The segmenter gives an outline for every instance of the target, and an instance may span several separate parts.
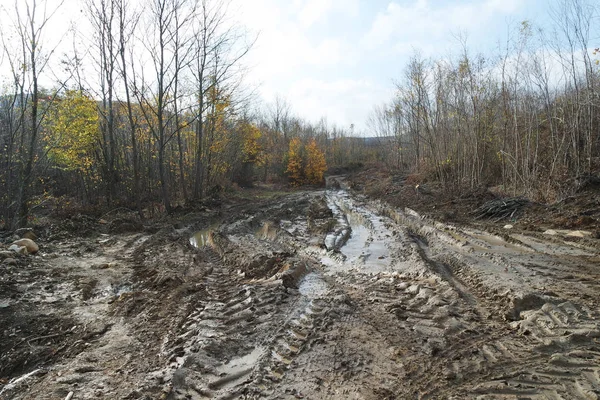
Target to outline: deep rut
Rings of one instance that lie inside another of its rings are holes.
[[[333,213],[324,219],[328,232],[317,234],[297,207],[293,216],[284,203],[276,209],[286,211],[285,219],[264,212],[261,217],[216,228],[222,243],[199,249],[213,269],[205,282],[209,296],[203,308],[191,313],[171,351],[179,346],[182,357],[174,357],[174,376],[185,376],[184,382],[174,389],[173,398],[316,398],[347,399],[414,398],[598,399],[600,395],[600,315],[594,306],[585,302],[597,286],[588,284],[574,297],[570,286],[561,291],[561,280],[568,272],[577,277],[579,267],[586,271],[586,282],[596,282],[597,274],[590,278],[589,251],[566,244],[553,245],[522,236],[509,240],[472,229],[462,229],[427,220],[412,211],[403,212],[341,190],[308,196],[308,203],[323,201]],[[247,278],[234,264],[247,257],[246,252],[270,265],[272,259],[284,253],[288,264],[262,277]]]
[[[100,259],[104,278],[75,311],[86,317],[102,316],[76,344],[79,352],[44,371],[39,370],[0,394],[11,399],[63,398],[72,390],[78,398],[169,399],[543,399],[598,399],[600,395],[600,317],[598,253],[591,247],[555,238],[506,232],[496,235],[473,227],[453,226],[428,219],[411,210],[399,210],[342,189],[317,192],[299,192],[230,209],[219,224],[206,226],[186,243],[187,229],[167,230],[155,236],[132,236],[111,250],[115,263],[105,253]],[[98,277],[84,259],[72,268]],[[83,297],[87,283],[73,294]]]

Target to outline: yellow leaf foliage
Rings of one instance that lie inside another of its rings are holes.
[[[262,136],[261,132],[257,126],[251,123],[243,122],[241,128],[243,139],[242,149],[243,153],[243,162],[247,162],[252,163],[258,166],[263,166],[266,161],[264,155],[264,153],[259,141]]]
[[[64,96],[51,111],[47,120],[44,140],[50,158],[60,167],[65,169],[87,173],[91,171],[94,160],[93,156],[99,133],[99,118],[95,100],[78,91],[67,91]]]
[[[208,96],[208,101],[211,105],[207,115],[207,120],[209,128],[208,135],[208,147],[210,154],[210,167],[213,172],[218,175],[224,175],[231,167],[230,161],[227,154],[228,150],[232,143],[232,138],[230,130],[228,128],[228,115],[231,104],[230,96],[222,91],[218,86],[214,85],[209,91]]]
[[[293,138],[289,144],[289,148],[287,156],[288,161],[287,164],[287,168],[285,172],[287,173],[291,184],[295,186],[301,185],[303,182],[302,155],[301,152],[302,148],[302,144],[299,138]]]
[[[324,178],[324,174],[327,169],[326,161],[324,152],[320,150],[314,138],[310,140],[310,141],[306,148],[307,158],[306,166],[305,171],[305,175],[308,183],[314,184],[318,184],[322,183]]]

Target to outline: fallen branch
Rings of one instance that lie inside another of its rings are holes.
[[[13,345],[9,351],[11,351],[19,346],[23,343],[26,342],[32,347],[31,342],[34,341],[52,338],[61,336],[66,334],[70,334],[74,332],[71,331],[65,331],[65,332],[37,337],[32,338],[33,335],[24,338],[20,340],[20,341]]]
[[[53,338],[58,337],[63,335],[73,333],[70,331],[66,331],[60,333],[42,336],[30,339],[26,339],[28,344],[31,346],[31,342],[40,340]]]
[[[510,198],[506,199],[500,199],[488,201],[471,213],[473,214],[475,219],[493,219],[496,223],[507,218],[512,218],[524,207],[529,204],[529,200],[522,198]]]
[[[40,368],[13,380],[12,380],[0,390],[0,395],[6,391],[12,390],[25,381],[31,377],[45,372],[44,370]]]
[[[111,214],[116,213],[121,211],[125,211],[131,213],[135,212],[134,211],[128,208],[124,207],[119,207],[117,208],[116,208],[107,212],[100,217],[100,219],[104,219]]]

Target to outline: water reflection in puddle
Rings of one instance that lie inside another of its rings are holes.
[[[256,347],[253,351],[246,355],[238,358],[233,359],[226,363],[216,368],[219,375],[225,375],[234,377],[235,378],[218,385],[219,388],[234,387],[244,380],[247,375],[251,373],[254,368],[258,363],[259,359],[264,355],[265,351],[264,347]]]
[[[216,229],[218,225],[216,224],[209,227],[199,231],[194,234],[190,239],[190,244],[197,248],[201,248],[209,245],[209,237],[212,232]]]
[[[323,257],[321,262],[331,269],[342,269],[355,268],[371,272],[378,272],[388,270],[391,264],[390,251],[386,243],[392,234],[382,221],[380,217],[366,208],[356,204],[345,191],[328,192],[328,204],[337,220],[338,224],[335,233],[330,233],[325,240],[325,244],[328,250],[335,248],[333,244],[339,244],[344,234],[346,240],[339,248],[339,258],[331,253]]]

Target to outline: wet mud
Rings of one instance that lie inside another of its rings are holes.
[[[493,234],[481,228],[437,222],[409,209],[399,209],[350,191],[342,178],[334,178],[329,190],[293,193],[257,204],[236,206],[223,213],[150,232],[99,235],[85,240],[65,239],[51,245],[41,242],[41,255],[20,261],[1,283],[0,310],[3,323],[0,399],[57,399],[73,393],[73,399],[110,398],[137,399],[466,399],[594,399],[600,397],[600,257],[592,244],[524,233]],[[89,247],[79,255],[72,253],[86,242]]]

